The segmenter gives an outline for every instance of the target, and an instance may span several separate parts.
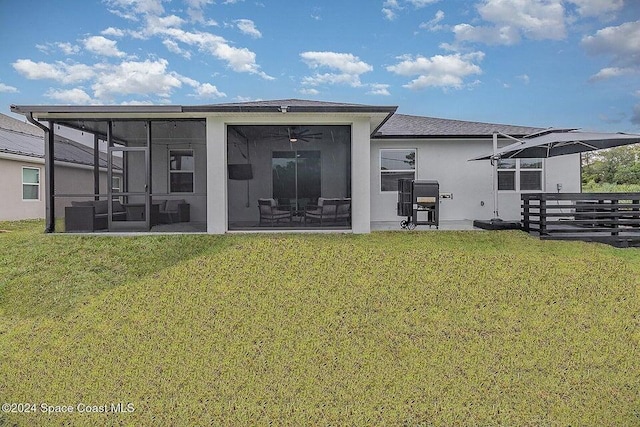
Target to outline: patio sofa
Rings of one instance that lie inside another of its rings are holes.
[[[108,200],[101,200],[99,201],[71,201],[72,206],[65,208],[65,232],[90,232],[98,230],[107,229],[108,225]],[[119,201],[114,201],[113,206],[113,219],[120,220],[127,220],[127,213],[125,209]]]

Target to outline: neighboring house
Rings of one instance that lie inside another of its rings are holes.
[[[282,100],[195,106],[12,106],[12,111],[52,124],[54,134],[57,126],[65,126],[94,134],[96,138],[106,141],[112,159],[122,159],[123,187],[119,190],[107,189],[106,199],[144,206],[152,213],[151,206],[169,200],[182,201],[190,206],[189,222],[201,230],[216,234],[239,230],[301,230],[335,228],[366,234],[374,222],[401,221],[396,212],[398,178],[439,180],[441,194],[448,197],[440,200],[440,220],[488,219],[493,217],[493,169],[489,161],[468,161],[493,150],[493,134],[497,132],[517,137],[537,132],[540,128],[461,121],[395,114],[396,106],[377,106],[288,99]],[[498,176],[500,215],[503,219],[520,219],[520,194],[524,192],[580,192],[580,156],[576,154],[549,159],[500,161]],[[322,211],[341,212],[332,219],[345,220],[340,223],[327,220]],[[109,219],[108,230],[119,231],[122,222]],[[152,229],[151,219],[136,223],[140,230]],[[512,140],[500,136],[499,146],[511,144]],[[59,195],[55,193],[57,216]],[[84,197],[92,197],[95,192],[89,191]]]
[[[15,119],[0,113],[0,201],[0,220],[12,220],[45,218],[45,191],[46,179],[45,175],[44,132],[36,126]],[[94,188],[93,172],[94,152],[92,148],[66,138],[55,135],[55,186],[61,194],[80,194],[93,192]],[[99,165],[101,169],[100,176],[101,191],[106,193],[106,172],[107,162],[105,153],[100,153]],[[70,204],[70,198],[58,197],[55,203],[57,216],[63,216],[65,206]],[[115,178],[116,185],[119,178]]]

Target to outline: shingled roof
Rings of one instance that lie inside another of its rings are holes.
[[[32,125],[10,117],[0,113],[0,152],[5,153],[29,157],[44,158],[44,132],[40,129]],[[92,148],[56,134],[55,137],[54,156],[56,161],[61,161],[83,165],[93,165],[93,158],[94,152]],[[100,167],[107,168],[106,153],[100,153],[100,158],[99,163]]]
[[[543,130],[542,128],[487,123],[436,118],[398,114],[394,114],[379,130],[372,138],[433,138],[478,137],[487,137],[492,136],[494,132],[500,132],[517,137],[526,135]]]

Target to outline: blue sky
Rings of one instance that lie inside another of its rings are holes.
[[[298,98],[380,105],[398,105],[400,113],[468,120],[539,126],[569,126],[590,129],[640,132],[640,0],[385,0],[112,0],[18,1],[0,0],[0,112],[8,113],[10,104],[203,104],[268,99]]]

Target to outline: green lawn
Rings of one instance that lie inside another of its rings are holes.
[[[40,222],[0,223],[0,257],[0,402],[36,403],[36,414],[0,413],[0,425],[350,425],[640,425],[640,249],[614,249],[598,244],[540,241],[518,232],[382,232],[369,235],[278,235],[99,237],[42,234]],[[41,405],[107,405],[120,402],[133,404],[134,413],[41,413]]]

